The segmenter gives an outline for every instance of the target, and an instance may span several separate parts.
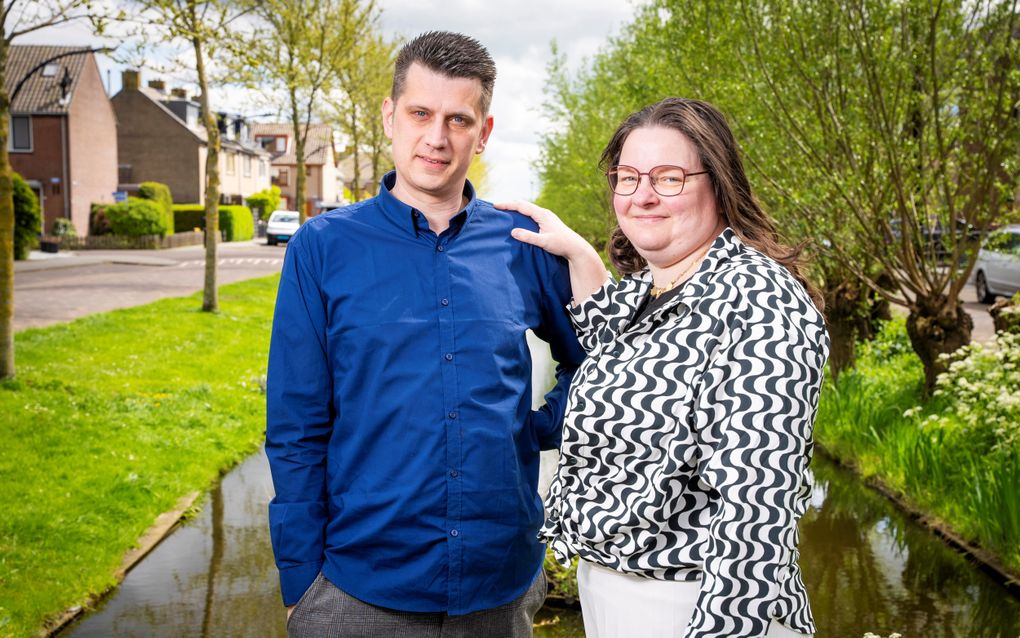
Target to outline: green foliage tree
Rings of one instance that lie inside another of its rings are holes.
[[[338,76],[337,89],[329,93],[322,115],[323,120],[334,125],[349,142],[352,167],[352,193],[353,201],[359,201],[367,195],[375,195],[381,178],[391,164],[388,156],[389,142],[385,135],[380,114],[380,107],[385,97],[389,95],[397,42],[385,40],[380,34],[371,34],[358,43],[359,49],[351,63],[342,68]],[[371,173],[369,177],[370,193],[363,192],[362,185],[364,178],[362,170],[365,159]]]
[[[14,241],[14,260],[24,260],[28,258],[31,248],[36,244],[37,235],[41,232],[42,224],[42,215],[38,198],[23,178],[18,173],[12,173],[13,187],[13,202],[15,222]]]
[[[217,244],[219,240],[219,204],[220,190],[219,157],[221,150],[221,135],[216,113],[212,109],[210,97],[210,79],[207,67],[210,61],[218,58],[225,45],[232,44],[232,40],[224,37],[236,20],[250,9],[241,8],[232,0],[133,0],[138,15],[131,17],[146,26],[135,36],[142,51],[158,43],[189,47],[193,53],[192,64],[187,70],[194,72],[199,89],[199,98],[202,124],[206,134],[206,154],[204,195],[205,205],[205,263],[202,310],[208,312],[218,312],[217,267]],[[152,40],[152,27],[156,28],[157,38]]]
[[[924,365],[927,389],[933,388],[937,375],[945,370],[944,355],[970,343],[972,322],[959,297],[972,272],[980,239],[991,225],[1013,216],[1013,201],[1020,177],[1020,124],[1014,112],[1020,102],[1020,46],[1017,2],[904,0],[893,2],[850,0],[796,4],[777,0],[744,0],[740,9],[751,53],[744,58],[750,69],[751,88],[767,108],[771,129],[787,142],[787,164],[761,167],[775,188],[791,200],[790,211],[803,228],[812,228],[831,258],[885,299],[909,310],[907,325],[911,344]],[[880,282],[862,263],[861,254],[868,254],[886,279]]]
[[[102,24],[100,14],[93,9],[91,0],[5,0],[0,15],[0,28],[2,32],[0,39],[0,379],[15,377],[14,334],[13,314],[14,310],[14,253],[15,219],[13,196],[14,192],[13,172],[10,163],[8,147],[11,102],[7,87],[16,83],[23,78],[7,78],[7,69],[10,47],[13,41],[26,34],[48,27],[88,18],[97,28]]]
[[[281,190],[277,185],[273,185],[269,188],[255,193],[247,197],[245,201],[248,207],[253,210],[257,210],[260,219],[267,219],[272,212],[279,209],[282,198]]]
[[[925,367],[929,388],[943,367],[938,356],[970,341],[970,324],[958,297],[972,269],[979,237],[991,223],[1009,219],[1016,184],[1020,126],[1012,111],[1020,99],[1020,80],[1015,2],[821,0],[809,3],[780,0],[744,0],[731,12],[698,0],[659,0],[637,11],[635,21],[572,80],[554,65],[549,85],[553,131],[543,140],[541,204],[555,210],[597,245],[604,240],[606,193],[593,162],[622,116],[670,94],[709,99],[727,113],[746,156],[755,190],[778,220],[788,243],[809,242],[815,275],[826,292],[835,366],[852,362],[854,338],[867,334],[883,301],[898,304],[909,310],[912,345]]]
[[[292,127],[296,163],[295,202],[302,224],[305,220],[306,148],[310,124],[322,97],[336,85],[343,70],[354,63],[361,44],[377,20],[377,10],[373,0],[246,0],[258,21],[256,27],[237,52],[235,70],[249,86],[265,91],[276,99],[281,111],[286,113]]]

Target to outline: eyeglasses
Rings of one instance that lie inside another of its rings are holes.
[[[662,165],[654,167],[647,172],[639,172],[636,168],[624,165],[618,165],[609,169],[606,174],[611,189],[616,195],[627,196],[634,194],[639,187],[641,175],[647,175],[652,189],[661,196],[669,197],[678,195],[682,193],[687,177],[708,173],[709,171],[688,172],[680,166]]]

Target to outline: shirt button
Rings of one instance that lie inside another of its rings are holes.
[[[443,298],[442,300],[441,298],[441,305],[444,306],[448,306],[449,304],[449,302],[447,298]]]
[[[451,419],[456,419],[458,415],[459,414],[455,411],[451,411],[448,413],[448,417]]]
[[[446,353],[444,357],[446,361],[452,361],[454,357],[452,353]]]
[[[437,245],[437,250],[438,252],[442,252],[445,250],[443,245],[439,244],[441,245]]]
[[[460,536],[459,535],[459,531],[455,529],[454,529],[450,531],[450,535],[454,537]]]
[[[451,478],[456,478],[459,476],[459,472],[455,470],[451,470],[450,473],[449,472]]]

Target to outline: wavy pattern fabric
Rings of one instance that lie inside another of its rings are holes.
[[[763,637],[772,619],[806,635],[816,631],[799,568],[797,522],[807,509],[811,487],[812,430],[829,343],[823,319],[800,284],[781,265],[744,244],[727,228],[715,241],[704,262],[674,300],[631,325],[652,283],[647,269],[606,285],[572,312],[579,338],[589,355],[577,373],[569,395],[560,460],[547,502],[547,520],[540,533],[565,565],[574,554],[619,571],[656,579],[701,581],[701,594],[685,638]]]

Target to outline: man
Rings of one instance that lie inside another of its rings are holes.
[[[383,178],[379,196],[308,220],[289,243],[279,290],[269,358],[267,445],[277,495],[269,505],[272,539],[291,636],[530,636],[533,616],[544,600],[543,547],[535,538],[544,513],[536,490],[540,450],[558,447],[566,393],[574,370],[583,357],[564,309],[571,297],[565,263],[509,236],[514,228],[536,229],[530,220],[477,199],[465,176],[472,157],[482,152],[494,125],[489,110],[496,69],[487,51],[475,40],[459,34],[432,31],[409,42],[398,55],[391,94],[382,107],[385,131],[392,141],[395,170]],[[525,338],[527,329],[549,342],[558,365],[556,384],[539,411],[530,410],[531,361]]]

